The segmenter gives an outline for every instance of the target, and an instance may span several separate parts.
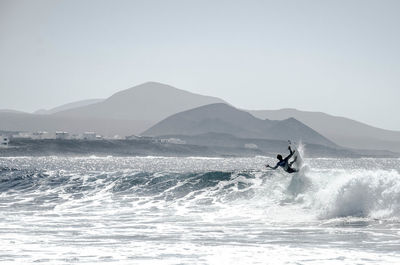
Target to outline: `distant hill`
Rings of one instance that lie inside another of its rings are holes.
[[[395,152],[400,152],[400,132],[381,129],[353,120],[347,118],[334,116],[319,112],[300,111],[295,109],[283,109],[279,110],[260,110],[250,111],[248,112],[259,118],[264,119],[282,120],[292,117],[302,122],[313,129],[317,131],[329,139],[342,146],[360,149],[376,149],[387,150]]]
[[[45,131],[63,130],[75,133],[87,131],[93,131],[110,136],[116,134],[123,136],[141,133],[165,118],[178,113],[215,103],[227,103],[221,99],[200,95],[181,90],[168,85],[155,82],[148,82],[119,92],[106,99],[93,99],[80,101],[67,104],[48,110],[38,111],[34,114],[6,109],[0,110],[0,130],[9,131]],[[198,121],[188,119],[186,128],[183,121],[176,121],[177,125],[175,129],[170,123],[175,121],[171,118],[168,124],[161,123],[164,127],[155,127],[145,133],[181,134],[179,130],[188,130],[187,133],[207,133],[211,128],[213,132],[229,133],[239,137],[267,139],[275,139],[279,137],[284,140],[298,138],[321,141],[321,144],[333,145],[333,142],[341,146],[357,149],[384,150],[395,152],[400,152],[400,132],[381,129],[346,118],[334,116],[319,112],[300,111],[293,109],[249,111],[254,117],[250,118],[238,110],[232,108],[220,117],[211,112],[206,115],[207,119]],[[317,135],[309,134],[311,128]],[[260,119],[268,119],[268,121],[260,123]],[[302,136],[296,138],[296,133]],[[278,120],[284,120],[281,124]]]
[[[218,98],[200,95],[181,90],[168,85],[155,82],[148,82],[116,93],[103,101],[93,104],[81,107],[66,110],[55,113],[54,115],[68,117],[91,118],[100,118],[130,120],[143,120],[155,123],[175,113],[201,106],[213,103],[225,102]]]
[[[196,135],[208,133],[224,133],[243,138],[251,138],[277,140],[288,140],[301,141],[328,146],[336,146],[335,144],[304,124],[292,118],[280,121],[274,120],[261,120],[246,112],[222,103],[217,103],[196,108],[173,115],[163,120],[144,132],[143,135],[151,136],[172,135]]]
[[[31,114],[13,111],[8,111],[0,112],[0,130],[19,131],[49,131],[62,130],[74,133],[81,133],[87,131],[94,131],[101,134],[111,136],[117,134],[124,136],[141,133],[162,119],[177,112],[212,103],[225,101],[220,99],[196,94],[184,91],[164,84],[153,82],[148,82],[117,93],[106,99],[93,99],[80,101],[67,104],[61,106],[50,110],[44,110]]]
[[[33,114],[52,114],[58,112],[67,110],[71,109],[85,106],[93,104],[98,103],[104,100],[105,99],[86,99],[88,100],[83,100],[70,103],[66,104],[47,110],[45,109],[41,109],[34,112]]]
[[[17,113],[22,114],[27,112],[25,112],[16,110],[8,109],[0,109],[0,113]]]

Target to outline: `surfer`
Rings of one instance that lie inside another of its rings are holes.
[[[282,156],[283,155],[278,154],[277,157],[278,161],[279,160],[275,166],[273,167],[267,164],[266,167],[274,170],[278,168],[278,167],[282,167],[286,172],[291,173],[298,172],[298,170],[291,167],[294,162],[296,161],[297,157],[295,157],[295,159],[293,161],[289,162],[289,160],[293,155],[295,152],[294,150],[293,152],[289,144],[288,149],[290,152],[290,153],[287,157],[283,159]]]

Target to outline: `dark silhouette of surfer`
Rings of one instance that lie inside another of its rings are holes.
[[[296,161],[297,157],[295,157],[295,159],[293,161],[289,162],[289,160],[293,155],[295,152],[294,150],[293,152],[290,146],[288,146],[288,151],[289,149],[290,153],[287,157],[283,159],[282,156],[283,155],[278,154],[277,157],[278,161],[279,160],[275,166],[273,167],[267,164],[266,167],[274,170],[278,168],[278,167],[282,167],[286,172],[291,173],[298,172],[298,170],[291,167],[294,162]]]

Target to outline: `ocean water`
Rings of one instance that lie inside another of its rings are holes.
[[[305,159],[306,166],[301,173],[289,175],[279,170],[267,171],[263,164],[275,162],[273,158],[264,157],[246,158],[103,157],[14,157],[0,159],[0,264],[367,264],[400,264],[400,159]]]

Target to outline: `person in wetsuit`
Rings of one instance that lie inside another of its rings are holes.
[[[267,164],[266,167],[274,170],[278,168],[278,167],[282,167],[286,172],[291,173],[298,172],[298,170],[291,167],[294,162],[296,161],[297,157],[291,162],[289,162],[289,160],[293,155],[295,152],[296,151],[292,151],[291,147],[289,145],[288,149],[290,152],[290,153],[284,160],[280,154],[277,155],[278,163],[273,167]]]

